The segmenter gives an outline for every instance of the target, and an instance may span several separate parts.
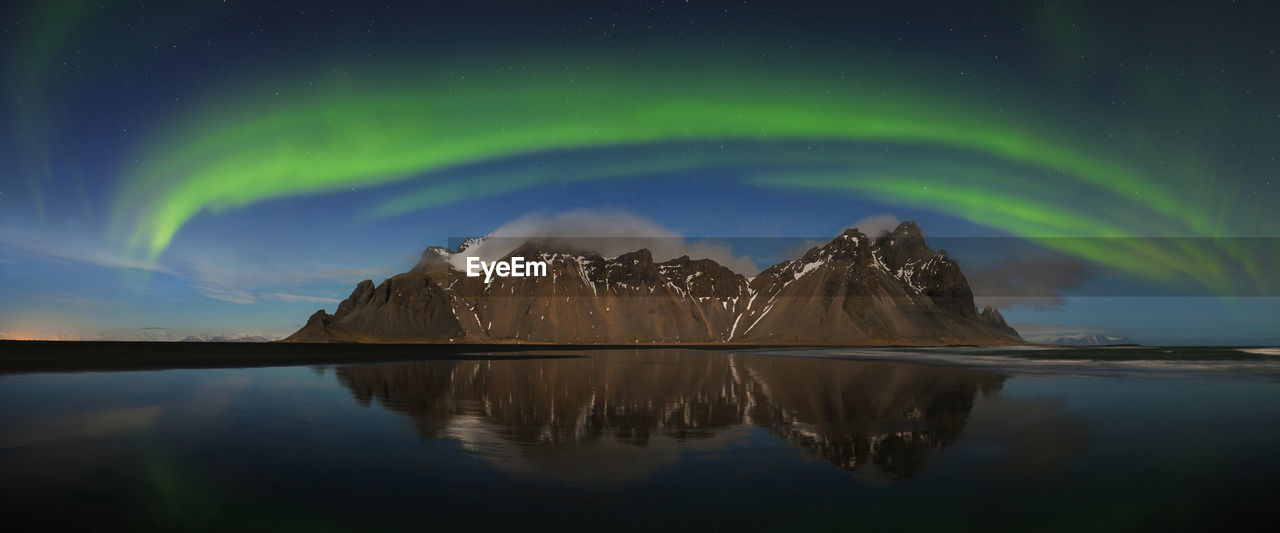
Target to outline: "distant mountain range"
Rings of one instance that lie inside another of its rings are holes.
[[[1135,341],[1125,336],[1113,336],[1084,333],[1060,336],[1047,338],[1041,341],[1041,344],[1079,346],[1099,346],[1114,345],[1137,344]]]
[[[318,310],[301,329],[284,340],[299,342],[530,342],[592,344],[679,343],[860,344],[1006,344],[1023,342],[995,308],[976,309],[966,277],[945,251],[932,251],[916,223],[908,222],[874,239],[853,228],[797,259],[776,264],[749,278],[711,260],[682,257],[657,263],[646,248],[609,258],[550,240],[529,240],[505,256],[547,262],[546,277],[469,277],[454,260],[480,241],[470,239],[454,250],[438,247],[428,248],[415,268],[377,284],[364,279],[332,314]]]
[[[255,335],[235,336],[220,334],[206,335],[191,335],[184,338],[179,342],[252,342],[256,343],[269,342],[275,340],[264,336]]]

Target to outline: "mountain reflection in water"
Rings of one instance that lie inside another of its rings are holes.
[[[954,443],[966,423],[976,395],[993,396],[1002,386],[1006,376],[994,372],[965,368],[799,357],[768,357],[734,353],[675,350],[599,350],[581,358],[399,363],[336,367],[337,378],[363,406],[374,401],[411,419],[425,439],[451,439],[506,469],[565,473],[564,463],[590,457],[593,470],[616,464],[663,460],[643,452],[662,439],[686,448],[742,427],[762,427],[845,469],[876,478],[905,479],[919,472],[931,452]]]
[[[985,354],[981,349],[772,349],[549,350],[521,355],[479,354],[448,361],[336,366],[0,375],[0,489],[12,530],[417,530],[577,530],[596,525],[616,530],[897,530],[1271,531],[1275,479],[1280,476],[1280,389],[1275,362],[1238,360],[1230,349],[1108,349],[1034,354],[1033,359]]]

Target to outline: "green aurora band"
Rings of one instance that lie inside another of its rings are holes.
[[[373,76],[339,76],[286,85],[260,84],[253,90],[209,100],[151,138],[164,139],[144,148],[132,178],[115,199],[112,228],[127,234],[130,246],[156,261],[184,223],[204,210],[217,211],[290,195],[313,194],[419,178],[427,182],[420,191],[389,200],[375,211],[382,217],[552,183],[729,166],[766,168],[743,173],[749,183],[800,190],[844,190],[882,200],[929,208],[1045,243],[1086,259],[1164,280],[1186,275],[1210,288],[1228,284],[1222,257],[1237,259],[1259,279],[1254,259],[1236,250],[1193,246],[1161,251],[1128,236],[1222,237],[1227,234],[1224,211],[1203,206],[1205,188],[1193,179],[1174,188],[1138,165],[1109,156],[1107,151],[1043,127],[1044,115],[992,109],[981,101],[942,91],[922,92],[923,83],[893,84],[876,77],[851,78],[709,69],[693,72],[606,69],[560,65],[540,70],[470,71],[454,69],[410,79]],[[538,153],[716,141],[755,143],[762,148],[749,155],[591,161],[571,170],[555,164],[460,182],[443,179],[454,168]],[[801,154],[793,146],[805,141],[902,146],[937,155],[925,158],[876,156],[870,149]],[[1060,194],[1085,191],[1106,210],[1059,205]],[[1058,237],[1115,237],[1089,244]]]

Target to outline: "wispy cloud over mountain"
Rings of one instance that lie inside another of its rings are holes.
[[[662,261],[687,255],[695,259],[706,258],[711,259],[740,273],[751,274],[760,269],[749,256],[735,255],[729,245],[712,241],[690,239],[652,219],[619,210],[576,209],[553,214],[542,211],[531,212],[498,227],[483,241],[467,250],[467,256],[477,256],[484,260],[489,261],[502,257],[529,239],[550,240],[560,245],[592,251],[607,257],[615,256],[642,248],[648,248],[656,261]],[[458,268],[465,268],[465,257],[454,257]]]

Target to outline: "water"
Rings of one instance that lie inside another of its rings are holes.
[[[409,362],[341,366],[9,375],[0,378],[0,500],[11,523],[67,529],[495,529],[784,529],[1003,530],[1262,529],[1270,525],[1280,467],[1280,364],[1274,356],[1237,350],[1124,348],[1076,350],[948,348],[930,349],[629,350],[550,352],[558,358]]]

